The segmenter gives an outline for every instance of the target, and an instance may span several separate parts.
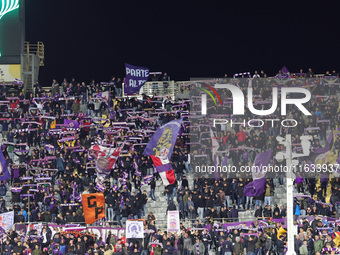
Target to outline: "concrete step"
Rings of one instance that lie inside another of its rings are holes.
[[[239,220],[242,221],[253,221],[257,218],[254,217],[254,210],[251,210],[247,211],[241,211],[237,214],[239,215]]]

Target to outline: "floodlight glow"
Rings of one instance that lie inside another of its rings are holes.
[[[19,0],[0,0],[1,5],[0,8],[0,19],[6,14],[14,10],[19,8]]]

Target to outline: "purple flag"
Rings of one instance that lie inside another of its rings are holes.
[[[327,143],[325,147],[321,147],[314,150],[314,153],[319,154],[320,154],[324,153],[328,151],[332,148],[333,144],[333,130],[331,130],[331,131],[328,138]]]
[[[79,128],[79,123],[77,121],[73,120],[64,119],[64,124],[66,127],[75,128]]]
[[[269,163],[271,159],[272,153],[272,149],[269,150],[263,153],[257,153],[254,164],[257,168],[254,170],[257,172],[253,172],[253,181],[248,184],[244,187],[244,195],[249,197],[253,196],[257,196],[263,193],[264,192],[266,179],[265,176],[265,172],[261,171],[263,166],[268,166]]]
[[[331,130],[326,144],[325,147],[321,147],[314,149],[314,151],[310,153],[309,157],[308,158],[308,163],[313,164],[314,164],[317,159],[320,155],[324,154],[331,150],[331,149],[333,145],[334,139],[333,130]]]
[[[181,125],[182,121],[182,119],[178,119],[180,120],[173,120],[158,128],[151,138],[144,151],[143,154],[147,156],[152,155],[159,157],[164,158],[170,159],[172,154]]]
[[[284,74],[288,74],[289,72],[289,71],[285,65],[281,70],[282,73]]]
[[[9,179],[11,176],[8,170],[6,160],[1,150],[0,153],[0,181],[3,181]]]
[[[244,195],[249,197],[253,196],[257,196],[263,193],[265,188],[266,178],[260,178],[262,179],[257,179],[251,182],[244,187]]]
[[[141,87],[145,84],[148,79],[149,75],[149,69],[144,67],[139,67],[130,65],[126,63],[125,66],[126,72],[126,76],[124,84],[124,93],[128,95],[130,95],[138,93]]]

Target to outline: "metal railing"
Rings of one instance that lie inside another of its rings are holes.
[[[84,222],[67,222],[63,224],[59,224],[54,222],[46,222],[42,221],[38,222],[19,222],[21,223],[16,222],[13,226],[15,227],[15,225],[23,225],[21,224],[27,225],[44,224],[42,225],[48,224],[48,225],[52,224],[53,225],[58,225],[68,227],[115,227],[120,228],[119,222],[117,221],[106,221],[105,218],[103,219],[101,219],[92,224],[87,224]]]
[[[141,96],[144,94],[148,96],[158,96],[163,97],[170,96],[173,100],[175,97],[176,93],[180,93],[180,86],[174,81],[165,81],[167,82],[159,81],[153,81],[151,82],[147,82],[141,87],[140,91],[137,95],[137,96]],[[43,87],[42,86],[42,90],[48,92],[51,90],[51,87],[47,86]]]
[[[178,84],[174,81],[165,81],[167,82],[161,81],[152,81],[150,82],[146,82],[142,87],[140,90],[139,95],[146,94],[144,95],[153,96],[170,96],[173,98],[174,96],[179,90]]]
[[[26,41],[24,43],[24,54],[30,55],[28,54],[33,54],[39,57],[40,61],[40,66],[44,66],[44,45],[42,42],[38,42],[35,44],[31,44],[30,42]]]

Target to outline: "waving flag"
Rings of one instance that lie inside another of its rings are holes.
[[[285,74],[289,74],[289,71],[285,65],[281,70],[282,73]]]
[[[111,100],[109,91],[104,91],[106,92],[101,92],[96,94],[96,98],[93,99],[100,99],[104,100],[104,101],[106,104],[108,108],[107,107],[108,114],[106,115],[110,116],[112,114],[110,113],[115,111],[111,111],[110,106],[110,104]]]
[[[11,176],[7,167],[7,163],[5,158],[1,150],[0,152],[0,181],[3,181],[9,179]]]
[[[158,128],[157,130],[151,138],[144,151],[143,154],[151,157],[155,166],[161,177],[164,185],[166,186],[175,182],[175,175],[169,160],[170,160],[177,137],[181,127],[182,119],[178,119],[180,120],[175,120],[168,123]]]
[[[115,148],[111,148],[103,146],[98,145],[94,145],[90,147],[89,151],[89,155],[97,161],[97,173],[102,173],[107,172],[107,174],[109,174],[115,163],[120,154],[120,153],[124,146],[124,144],[119,147]]]
[[[256,167],[256,171],[252,172],[253,177],[253,181],[247,184],[244,188],[244,195],[249,197],[252,196],[257,196],[263,193],[265,188],[266,176],[266,172],[262,171],[262,166],[268,166],[270,162],[272,154],[272,149],[262,153],[257,153],[254,164],[257,168]]]
[[[77,121],[73,120],[64,119],[64,125],[69,128],[79,128],[79,123]]]
[[[3,230],[7,231],[11,229],[14,223],[14,211],[9,211],[11,212],[8,212],[0,214],[0,225],[3,229]]]
[[[325,153],[330,151],[333,146],[334,142],[334,137],[333,130],[331,130],[331,131],[326,142],[326,143],[325,147],[321,147],[316,149],[311,153],[310,158],[314,159],[315,158],[321,154]]]
[[[106,92],[101,92],[96,95],[97,98],[104,99],[109,106],[110,99],[111,100],[110,96],[109,91],[104,91]]]
[[[109,91],[104,91],[106,92],[101,92],[97,94],[97,97],[99,97],[106,100],[110,100],[108,99],[110,98]]]
[[[174,171],[172,167],[170,162],[169,162],[168,158],[164,157],[159,157],[152,155],[150,155],[151,158],[154,164],[162,179],[163,183],[165,186],[173,184],[175,181],[175,176]]]

